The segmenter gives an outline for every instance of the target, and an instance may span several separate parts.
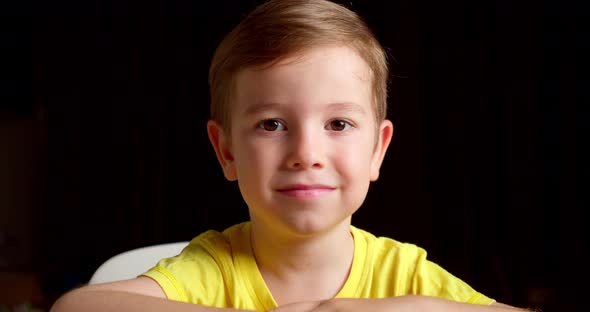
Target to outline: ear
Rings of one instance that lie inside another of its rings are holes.
[[[376,181],[379,176],[379,171],[386,152],[389,145],[391,141],[394,130],[394,127],[391,121],[385,119],[381,124],[379,128],[379,132],[375,148],[373,154],[371,162],[370,175],[371,181]]]
[[[215,151],[218,160],[223,170],[225,176],[229,181],[233,181],[237,180],[237,175],[233,155],[231,151],[231,148],[228,143],[229,142],[228,138],[225,133],[222,126],[213,120],[209,120],[207,124],[207,130],[210,141]]]

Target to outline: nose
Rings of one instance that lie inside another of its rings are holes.
[[[324,148],[321,133],[315,133],[311,131],[303,131],[303,130],[296,133],[292,133],[289,139],[289,152],[287,156],[287,160],[286,162],[289,169],[305,169],[314,168],[316,169],[323,168],[325,164]]]

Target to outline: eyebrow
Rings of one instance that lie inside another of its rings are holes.
[[[359,113],[363,115],[367,114],[367,112],[364,107],[356,103],[352,102],[335,102],[337,103],[332,103],[328,105],[328,109],[332,111],[344,112],[355,113]]]
[[[274,102],[263,102],[252,105],[250,105],[244,112],[245,115],[254,115],[261,112],[272,110],[280,108],[281,104]]]
[[[326,111],[327,110],[335,112],[359,113],[363,115],[367,114],[367,111],[360,105],[356,103],[352,102],[335,102],[328,104]],[[261,112],[273,110],[278,110],[283,106],[279,103],[275,102],[262,102],[249,106],[244,112],[245,115],[253,115]]]

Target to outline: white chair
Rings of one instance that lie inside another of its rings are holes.
[[[90,279],[89,284],[93,284],[116,281],[134,278],[156,265],[158,261],[164,258],[172,257],[177,255],[189,244],[187,240],[182,242],[178,242],[155,245],[138,248],[121,253],[112,257],[99,266]]]

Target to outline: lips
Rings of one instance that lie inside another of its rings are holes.
[[[303,199],[307,199],[319,197],[327,194],[335,190],[335,187],[327,186],[328,185],[314,184],[310,185],[306,184],[295,184],[291,185],[277,189],[280,194],[291,197]]]

